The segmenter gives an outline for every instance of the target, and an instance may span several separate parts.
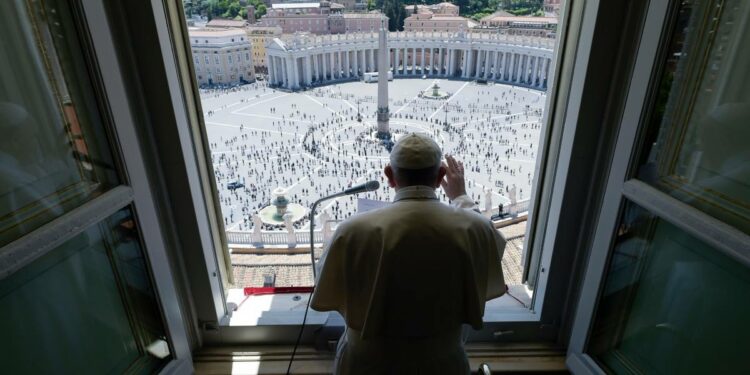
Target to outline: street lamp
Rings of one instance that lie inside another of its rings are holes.
[[[362,122],[362,120],[360,110],[360,105],[361,99],[357,99],[357,120],[358,122]]]
[[[448,109],[449,104],[446,101],[446,104],[444,106],[444,112],[445,116],[444,118],[444,122],[443,126],[445,131],[449,130],[448,129],[448,123],[447,119]]]

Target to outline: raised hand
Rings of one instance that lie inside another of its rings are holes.
[[[444,178],[441,182],[441,185],[449,199],[454,200],[455,198],[466,194],[464,172],[464,167],[462,162],[458,161],[451,155],[446,155],[446,162],[442,163],[446,170],[446,174]]]

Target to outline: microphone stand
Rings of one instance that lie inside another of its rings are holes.
[[[314,255],[314,219],[315,211],[318,205],[324,201],[347,195],[343,192],[338,193],[321,198],[314,202],[312,206],[309,214],[310,226],[310,245],[311,259],[311,263],[313,274],[313,283],[315,283],[316,275],[316,271]]]
[[[314,217],[317,206],[324,201],[339,197],[377,189],[379,185],[376,180],[373,187],[372,180],[364,185],[353,188],[331,195],[321,198],[314,202],[310,210],[309,216],[310,224],[310,246],[311,264],[313,275],[313,283],[312,290],[308,299],[307,304],[300,329],[291,355],[286,373],[288,375],[290,374],[291,366],[293,361],[303,333],[310,304],[315,288],[317,274],[316,270],[314,254]]]
[[[313,275],[313,283],[312,290],[308,298],[307,303],[303,317],[302,324],[297,337],[287,368],[286,375],[290,374],[292,364],[304,330],[307,316],[316,284],[316,271],[314,255],[314,216],[317,205],[324,201],[342,196],[347,195],[345,192],[341,192],[321,198],[314,202],[309,213],[310,227],[310,246],[311,264]]]

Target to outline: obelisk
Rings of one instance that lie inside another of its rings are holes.
[[[378,97],[377,120],[377,137],[380,139],[390,139],[389,120],[388,87],[389,60],[390,54],[387,45],[388,19],[386,16],[381,16],[381,26],[379,32],[378,65]]]

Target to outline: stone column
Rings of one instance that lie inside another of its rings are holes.
[[[348,78],[350,73],[349,73],[347,61],[348,61],[348,52],[341,51],[340,53],[339,51],[339,64],[341,67],[341,78]]]
[[[376,71],[375,58],[375,49],[371,49],[370,52],[370,62],[371,70],[372,72]]]
[[[319,68],[320,81],[323,82],[327,81],[327,68],[326,57],[325,53],[321,53],[319,54],[318,55],[318,59],[320,70]]]
[[[484,79],[486,79],[490,78],[490,70],[492,67],[492,51],[485,51],[484,56]]]
[[[341,77],[341,72],[340,51],[336,51],[332,53],[333,57],[333,61],[334,73],[336,79],[340,79]]]
[[[364,73],[369,72],[368,67],[368,49],[363,49],[360,54],[361,54],[362,61],[361,59],[362,71],[364,77]]]
[[[474,78],[479,79],[481,79],[481,77],[483,65],[482,66],[483,60],[483,51],[481,50],[477,50],[476,53],[476,60],[474,63]]]
[[[393,50],[395,55],[394,58],[394,62],[393,71],[394,77],[399,74],[399,69],[400,63],[399,59],[400,57],[399,55],[400,49],[397,48]]]
[[[475,73],[476,60],[478,56],[475,57],[475,51],[470,49],[468,52],[469,60],[467,69],[468,73],[468,78],[471,79],[474,77]]]
[[[403,55],[402,59],[403,61],[402,74],[405,75],[409,72],[407,70],[408,64],[407,66],[408,60],[408,48],[403,48],[402,55]]]
[[[327,63],[326,54],[324,53],[320,53],[322,54],[319,54],[320,61],[320,65],[321,69],[320,68],[321,77],[322,75],[321,81],[327,81]]]
[[[507,58],[508,54],[507,52],[503,52],[501,53],[500,64],[500,75],[499,80],[504,81],[505,80],[507,64]]]
[[[318,78],[317,77],[318,73],[317,60],[317,55],[314,54],[310,56],[311,70],[311,80],[317,82]]]
[[[340,78],[346,78],[347,76],[345,69],[346,69],[345,62],[344,52],[340,50],[337,54],[338,58],[338,62]]]
[[[512,69],[511,71],[513,53],[505,53],[505,59],[504,76],[504,80],[507,82],[511,80]]]
[[[444,76],[448,77],[451,73],[451,69],[452,57],[451,58],[452,51],[450,48],[446,48],[445,55],[445,72]]]
[[[459,55],[460,53],[461,57],[459,60],[461,64],[462,74],[462,78],[468,78],[467,71],[466,67],[468,62],[468,54],[466,50],[459,50]]]
[[[354,76],[359,78],[359,51],[355,49],[354,52],[354,63],[352,69],[354,69]]]
[[[306,55],[305,58],[305,67],[304,65],[305,73],[305,82],[307,86],[311,85],[312,81],[312,71],[311,60],[310,55]]]
[[[314,82],[318,81],[317,80],[317,59],[315,54],[314,54],[310,56],[311,70],[311,80]]]
[[[267,56],[267,61],[266,63],[268,67],[268,80],[271,84],[275,84],[274,78],[274,74],[273,69],[274,69],[273,62],[273,57],[271,56]]]
[[[475,66],[474,78],[479,79],[482,77],[481,73],[482,66],[482,62],[483,62],[482,58],[485,54],[485,52],[478,49],[477,54]]]
[[[441,48],[438,49],[438,74],[439,76],[443,76],[445,71],[444,67],[445,57],[444,58],[445,49],[441,47]]]
[[[332,80],[333,78],[333,74],[334,70],[332,64],[332,54],[328,52],[324,53],[324,58],[326,66],[326,70],[325,72],[326,76],[326,80]]]
[[[420,75],[424,75],[425,73],[426,64],[425,61],[425,52],[426,52],[424,47],[422,47],[421,50],[420,72]]]
[[[488,79],[493,80],[494,80],[494,78],[497,67],[496,68],[497,52],[495,51],[490,51],[489,54],[489,67],[490,67],[488,75]]]
[[[275,56],[273,57],[272,57],[274,61],[275,73],[275,82],[273,82],[277,85],[283,85],[284,80],[283,75],[283,64],[280,58],[276,56]]]
[[[298,58],[294,57],[293,56],[291,60],[292,62],[292,67],[293,81],[292,79],[293,85],[293,89],[298,89],[300,86],[300,74],[299,63]]]
[[[447,59],[448,57],[448,68],[446,72],[446,76],[448,77],[452,77],[455,73],[455,50],[450,48],[449,48],[447,52],[448,52]]]
[[[290,78],[289,73],[291,63],[290,62],[289,58],[283,58],[283,66],[282,64],[283,70],[283,87],[288,88],[286,89],[290,88],[290,84],[289,79]]]
[[[501,56],[502,55],[499,51],[495,51],[495,57],[493,69],[493,80],[498,80],[498,73],[500,72]]]
[[[337,79],[338,77],[338,72],[336,66],[336,52],[332,52],[330,53],[331,67],[331,75],[332,79]]]

